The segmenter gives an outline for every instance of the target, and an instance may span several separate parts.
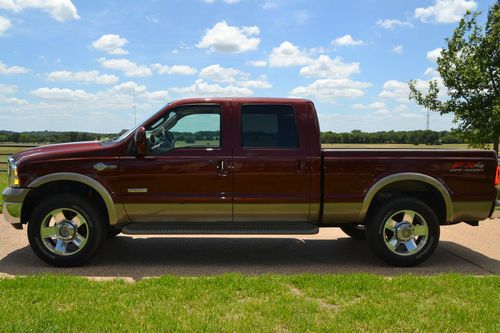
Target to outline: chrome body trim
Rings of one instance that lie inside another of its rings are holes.
[[[109,221],[110,225],[114,225],[120,222],[119,218],[122,219],[124,218],[123,214],[123,210],[118,207],[122,204],[116,204],[114,203],[110,194],[103,185],[102,185],[96,180],[84,175],[75,173],[53,173],[41,177],[37,179],[30,183],[28,187],[35,188],[53,181],[73,181],[82,183],[94,189],[102,198],[106,206],[107,212],[109,217]]]
[[[113,164],[97,163],[94,165],[94,169],[98,171],[102,171],[110,169],[113,169],[111,170],[117,169],[117,165]]]
[[[22,204],[24,200],[28,194],[30,190],[29,188],[16,188],[6,187],[2,193],[3,197],[2,214],[5,220],[9,223],[13,225],[18,229],[21,225],[21,216]]]
[[[126,191],[129,193],[147,193],[148,191],[148,189],[146,188],[130,188]]]
[[[453,203],[450,194],[443,184],[433,177],[424,174],[416,173],[396,173],[383,178],[378,181],[370,188],[365,196],[359,215],[359,221],[365,220],[366,215],[369,207],[376,194],[383,188],[388,185],[400,181],[409,181],[407,180],[420,181],[429,184],[438,190],[442,196],[444,200],[446,208],[446,223],[452,223],[454,220],[453,209]]]

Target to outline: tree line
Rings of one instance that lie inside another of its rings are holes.
[[[87,141],[102,140],[108,138],[116,137],[116,134],[106,134],[82,132],[70,131],[66,132],[46,131],[17,132],[9,131],[0,131],[0,142],[17,143],[61,143],[68,142]]]
[[[391,131],[365,132],[358,130],[354,130],[350,132],[338,133],[329,131],[321,133],[321,143],[364,144],[424,144],[431,145],[463,143],[464,141],[457,135],[452,132],[448,131],[414,130],[416,131]],[[109,133],[105,134],[100,133],[78,132],[64,132],[46,131],[22,132],[0,131],[0,142],[9,143],[57,143],[83,141],[105,140],[117,136],[118,134]],[[188,142],[218,140],[220,135],[219,131],[202,131],[200,132],[175,132],[174,135],[177,141],[184,141]]]

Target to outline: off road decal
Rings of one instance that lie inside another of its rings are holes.
[[[450,172],[458,173],[461,172],[476,173],[480,172],[484,172],[485,163],[481,162],[474,162],[460,161],[462,162],[457,162],[453,163],[452,168],[451,166]]]

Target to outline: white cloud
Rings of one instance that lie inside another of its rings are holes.
[[[332,44],[336,46],[356,46],[363,45],[364,43],[364,41],[360,40],[356,40],[352,38],[352,36],[348,34],[338,38],[332,41]]]
[[[436,48],[436,49],[429,51],[426,55],[428,60],[435,62],[437,61],[437,60],[440,56],[443,49],[441,48]]]
[[[253,94],[253,91],[247,88],[243,87],[237,87],[232,85],[223,87],[217,84],[210,84],[202,79],[197,79],[192,85],[185,87],[174,87],[168,90],[174,93],[183,97],[193,97],[197,96],[208,97],[213,97],[244,96],[249,96]]]
[[[160,74],[177,75],[194,75],[197,73],[197,69],[193,67],[185,65],[175,65],[171,66],[163,65],[157,63],[150,66],[155,71]]]
[[[95,71],[82,71],[78,72],[62,71],[57,71],[51,72],[47,74],[47,79],[50,81],[69,81],[89,83],[100,84],[112,84],[116,83],[119,79],[116,75],[100,74],[99,71],[93,70]]]
[[[401,45],[396,45],[395,47],[394,45],[391,51],[398,54],[402,54],[403,52],[403,46]]]
[[[30,70],[24,67],[20,66],[12,66],[10,67],[0,61],[0,74],[24,74],[29,72]]]
[[[360,73],[360,68],[359,63],[356,62],[352,63],[344,63],[340,57],[336,57],[335,59],[331,59],[328,55],[321,55],[318,59],[311,61],[311,63],[300,70],[301,75],[307,78],[344,78],[348,77],[353,74]]]
[[[247,73],[235,68],[229,67],[221,67],[218,63],[204,68],[200,72],[200,78],[213,81],[217,83],[228,84],[249,88],[272,88],[266,77],[264,76],[257,80],[250,80],[250,74]]]
[[[378,96],[382,98],[393,99],[397,100],[401,102],[409,102],[408,98],[409,90],[408,83],[396,80],[387,80],[383,85],[383,89]]]
[[[423,75],[425,76],[434,77],[439,77],[440,75],[435,68],[429,67],[425,70],[425,71]]]
[[[378,110],[387,109],[387,105],[385,103],[381,102],[372,102],[374,103],[366,104],[360,104],[362,103],[354,104],[350,107],[352,108],[355,109],[374,109]]]
[[[114,93],[127,94],[131,94],[133,90],[137,94],[143,93],[147,91],[147,89],[145,85],[140,85],[135,82],[131,81],[128,81],[114,86],[109,90]]]
[[[0,9],[9,10],[15,12],[20,12],[24,10],[31,9],[38,9],[46,12],[57,21],[75,20],[80,19],[80,17],[77,12],[77,10],[71,0],[4,0],[0,0]]]
[[[129,42],[126,38],[120,37],[120,35],[110,34],[102,35],[102,36],[91,44],[96,49],[107,52],[108,54],[119,55],[128,54],[128,51],[122,48]]]
[[[378,110],[374,113],[377,115],[383,115],[383,116],[391,114],[390,113],[390,111],[386,109],[382,109]]]
[[[17,86],[16,85],[4,84],[0,83],[0,95],[14,94],[17,90]]]
[[[0,17],[0,36],[4,35],[7,30],[11,27],[11,23],[9,19],[5,17],[1,16]]]
[[[394,29],[397,27],[413,27],[413,25],[411,22],[398,20],[398,19],[380,19],[375,23],[379,26],[386,29]]]
[[[91,99],[92,95],[80,89],[76,90],[55,88],[42,87],[44,88],[39,88],[35,90],[30,91],[30,94],[36,97],[43,99],[49,100],[68,101],[86,101]]]
[[[127,59],[112,59],[100,58],[99,61],[104,68],[122,71],[126,77],[147,77],[152,75],[152,71],[148,66],[142,65],[137,64]]]
[[[478,4],[474,1],[468,0],[435,0],[434,5],[428,7],[415,9],[415,17],[419,19],[423,22],[427,22],[448,23],[458,22],[463,16],[467,10],[475,10]]]
[[[3,102],[7,104],[20,106],[21,105],[25,105],[30,104],[25,100],[23,99],[19,99],[15,97],[11,97],[3,99]]]
[[[241,27],[233,26],[229,26],[224,20],[215,24],[211,29],[207,29],[201,41],[195,47],[209,49],[210,51],[214,51],[230,53],[240,53],[257,50],[261,40],[257,37],[261,30],[256,26],[245,26]]]
[[[267,61],[263,60],[259,60],[255,61],[249,61],[248,64],[254,67],[263,67],[267,66]]]
[[[377,95],[381,98],[392,99],[397,101],[401,103],[409,103],[410,101],[408,96],[410,91],[409,88],[408,83],[396,80],[387,80],[383,86],[383,90]],[[438,84],[438,88],[440,89],[439,97],[442,98],[446,96],[447,90],[443,83],[441,78],[437,77],[433,77],[429,79],[432,80],[436,80]],[[417,89],[423,92],[427,90],[429,84],[428,80],[423,80],[417,79],[415,84]]]
[[[348,79],[320,79],[307,86],[300,86],[293,89],[290,93],[291,96],[298,97],[311,97],[324,102],[332,103],[341,98],[358,98],[364,95],[364,89],[370,87],[372,83],[355,81]]]
[[[266,0],[261,6],[261,7],[263,10],[267,10],[274,9],[279,7],[279,5],[277,1],[270,0]]]
[[[278,47],[273,49],[270,54],[268,63],[270,67],[286,67],[291,66],[304,65],[309,64],[312,60],[305,52],[300,50],[298,47],[287,41],[285,41]]]

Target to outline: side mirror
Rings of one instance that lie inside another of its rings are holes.
[[[134,138],[136,155],[140,157],[145,156],[147,153],[147,141],[146,137],[145,128],[141,127],[136,130]]]

